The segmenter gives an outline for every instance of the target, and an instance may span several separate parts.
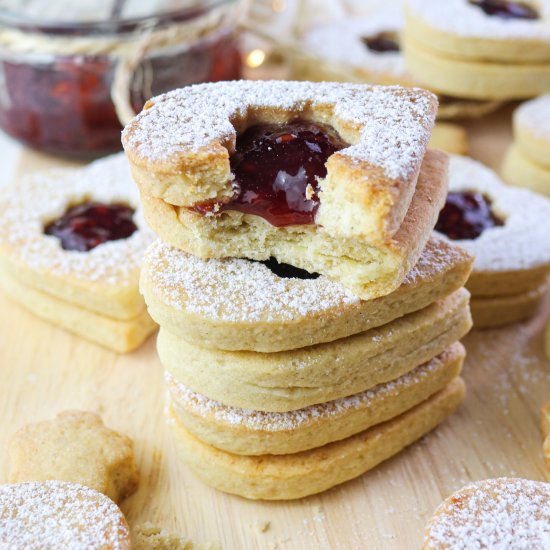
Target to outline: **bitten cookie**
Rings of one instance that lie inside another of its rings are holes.
[[[550,484],[523,479],[499,478],[476,482],[467,486],[452,495],[438,507],[426,527],[423,550],[469,550],[475,548],[495,548],[510,549],[515,548],[544,549],[550,546]]]
[[[8,443],[9,463],[9,482],[58,480],[76,483],[92,488],[106,495],[114,501],[119,502],[137,490],[139,476],[134,457],[132,441],[127,437],[105,427],[100,417],[93,413],[81,411],[66,411],[61,413],[52,421],[44,421],[24,426],[12,436]]]
[[[367,16],[340,18],[311,28],[300,38],[297,51],[293,51],[291,59],[292,76],[300,80],[352,82],[390,85],[395,84],[409,87],[414,86],[424,87],[410,73],[407,69],[402,51],[402,36],[404,23],[401,6],[396,5],[392,7],[386,6],[370,11]],[[482,116],[498,108],[501,104],[496,101],[481,101],[448,96],[439,96],[438,119],[466,118]],[[463,155],[466,151],[452,151]]]
[[[0,283],[10,297],[37,315],[83,337],[120,352],[130,351],[140,345],[156,327],[145,311],[145,305],[138,292],[139,270],[143,253],[154,237],[142,218],[138,194],[132,181],[124,155],[120,154],[97,161],[81,169],[38,174],[0,191]]]
[[[504,178],[512,184],[521,187],[525,187],[550,197],[550,95],[545,95],[538,98],[524,103],[515,110],[513,118],[514,142],[507,152],[502,169]]]
[[[12,550],[31,550],[54,549],[80,550],[85,548],[89,550],[130,550],[131,546],[128,526],[120,509],[106,496],[94,490],[77,484],[60,481],[45,481],[0,485],[0,547]]]
[[[543,2],[530,3],[511,0],[500,2],[481,0],[468,1],[464,0],[407,0],[404,45],[406,64],[412,75],[432,89],[444,94],[486,100],[522,99],[535,96],[550,90],[550,4]]]
[[[442,151],[425,151],[434,123],[437,101],[433,94],[416,89],[333,83],[240,81],[193,86],[165,94],[149,101],[142,112],[124,129],[123,142],[135,179],[141,190],[145,218],[161,240],[201,258],[239,257],[263,261],[272,257],[313,273],[321,273],[341,283],[365,300],[393,292],[417,261],[433,227],[446,192],[447,157]]]
[[[530,317],[535,313],[547,289],[547,279],[550,272],[550,242],[547,237],[550,226],[550,201],[527,190],[513,188],[503,184],[496,174],[478,162],[464,157],[452,156],[450,162],[449,194],[435,230],[454,241],[475,256],[473,269],[466,286],[472,294],[471,307],[475,327],[480,328],[503,325]]]

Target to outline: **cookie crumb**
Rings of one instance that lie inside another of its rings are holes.
[[[221,545],[217,543],[196,544],[184,536],[176,533],[170,532],[147,521],[146,523],[133,527],[131,531],[132,548],[135,550],[221,550]]]

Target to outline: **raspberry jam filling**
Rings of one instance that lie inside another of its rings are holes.
[[[138,229],[133,220],[134,209],[121,204],[106,204],[95,202],[86,202],[79,205],[71,207],[60,218],[49,223],[44,230],[45,234],[57,237],[61,242],[62,249],[74,251],[88,251],[105,242],[129,238]]]
[[[539,13],[534,7],[524,2],[518,2],[510,0],[469,0],[469,3],[479,7],[481,9],[488,15],[495,16],[505,19],[521,19],[534,20],[539,19]]]
[[[195,206],[194,210],[204,213],[233,210],[262,217],[276,227],[301,224],[313,224],[319,201],[317,194],[319,178],[324,178],[327,173],[325,163],[332,154],[348,145],[330,126],[301,120],[296,120],[285,124],[261,124],[249,128],[237,138],[236,149],[230,160],[232,170],[237,191],[233,199],[225,204],[212,204]]]
[[[375,35],[367,37],[363,37],[362,40],[365,45],[370,51],[378,53],[395,52],[400,52],[400,46],[397,38],[397,34],[392,32],[381,32]]]
[[[270,269],[270,271],[279,277],[284,278],[294,278],[306,280],[307,279],[317,279],[320,275],[317,273],[311,273],[306,270],[284,263],[279,263],[275,258],[271,257],[269,260],[260,262]]]
[[[467,191],[465,192],[449,192],[445,205],[441,212],[437,223],[435,229],[449,238],[453,240],[475,239],[481,235],[487,229],[498,226],[502,226],[505,223],[493,213],[491,209],[491,200],[479,193]]]

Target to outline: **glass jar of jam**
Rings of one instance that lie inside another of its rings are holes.
[[[140,110],[149,97],[173,89],[200,82],[239,79],[242,69],[236,26],[243,8],[243,0],[155,0],[150,2],[115,0],[51,0],[45,4],[42,0],[0,0],[0,129],[27,145],[49,153],[80,157],[99,156],[120,149],[121,122]]]

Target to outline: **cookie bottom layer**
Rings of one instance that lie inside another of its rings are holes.
[[[465,391],[464,384],[460,378],[456,378],[445,388],[419,405],[395,418],[348,438],[314,449],[293,454],[250,456],[236,455],[218,449],[201,441],[190,433],[171,414],[170,424],[179,456],[199,478],[219,490],[252,499],[278,500],[299,498],[318,493],[359,476],[396,454],[433,429],[455,410],[463,399]]]
[[[460,374],[465,354],[463,346],[459,343],[455,343],[438,356],[397,379],[377,386],[359,394],[285,413],[267,413],[227,406],[196,393],[180,383],[167,373],[166,381],[169,392],[171,409],[175,417],[191,432],[201,440],[217,448],[232,453],[245,455],[280,454],[296,453],[344,439],[397,416],[417,405],[442,389]]]
[[[546,293],[548,292],[549,286],[547,282],[531,291],[514,295],[508,296],[481,298],[472,297],[470,301],[471,312],[474,324],[474,328],[478,329],[499,327],[529,319],[536,314]]]
[[[157,326],[144,308],[142,313],[130,320],[119,320],[103,316],[22,284],[4,271],[0,269],[0,284],[7,296],[37,316],[78,336],[119,353],[124,353],[132,351],[141,345],[149,335],[155,331]]]
[[[515,186],[527,188],[550,197],[550,168],[547,168],[537,163],[526,156],[517,145],[512,145],[508,150],[505,157],[502,172],[504,179]]]
[[[520,63],[516,64],[476,61],[447,57],[424,47],[405,35],[405,56],[408,68],[416,78],[430,88],[440,93],[482,100],[506,100],[527,98],[536,96],[546,92],[550,87],[550,63]]]

